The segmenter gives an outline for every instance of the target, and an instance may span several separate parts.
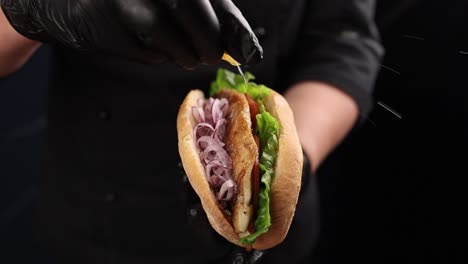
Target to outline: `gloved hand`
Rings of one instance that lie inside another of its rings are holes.
[[[262,59],[263,52],[257,38],[238,8],[229,0],[61,0],[0,0],[1,6],[8,20],[17,31],[28,38],[44,42],[56,42],[70,48],[86,51],[110,53],[145,62],[160,62],[164,60],[170,60],[186,68],[192,68],[200,64],[215,64],[219,62],[225,50],[241,64],[256,64]]]
[[[260,264],[265,251],[257,250],[246,251],[244,248],[237,248],[231,252],[227,258],[222,260],[222,263],[231,264]]]

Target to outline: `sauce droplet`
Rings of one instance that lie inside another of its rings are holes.
[[[233,66],[237,67],[238,71],[243,78],[246,86],[246,89],[248,84],[244,73],[243,72],[240,66],[242,65],[239,63],[227,53],[225,52],[222,57],[222,61],[223,60],[229,63]]]
[[[247,85],[247,80],[244,73],[243,72],[240,66],[241,65],[238,65],[236,66],[241,76],[243,77],[246,87],[247,89],[248,83]]]

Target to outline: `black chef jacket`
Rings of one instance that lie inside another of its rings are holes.
[[[188,263],[216,263],[234,248],[213,231],[206,222],[205,215],[181,171],[177,149],[176,115],[181,101],[190,89],[198,88],[206,91],[215,76],[216,67],[202,67],[193,71],[185,71],[172,64],[144,65],[117,58],[82,54],[55,46],[52,81],[49,93],[49,121],[47,167],[42,182],[42,192],[39,210],[41,234],[45,237],[54,255],[62,255],[61,263]],[[235,2],[250,22],[264,47],[264,62],[247,70],[257,76],[257,81],[280,91],[297,82],[305,80],[325,81],[342,89],[353,97],[363,113],[370,109],[370,91],[382,51],[372,19],[374,1],[329,0],[325,1],[287,0],[244,0]],[[267,263],[298,263],[313,247],[317,236],[318,216],[316,192],[312,183],[303,188],[295,219],[285,243],[266,253]]]

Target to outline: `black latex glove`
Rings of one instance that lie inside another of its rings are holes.
[[[223,259],[221,263],[230,264],[260,264],[264,254],[267,251],[255,250],[247,251],[243,248],[237,248],[225,259]]]
[[[44,42],[57,42],[67,47],[79,50],[110,53],[145,62],[160,62],[164,60],[170,60],[186,68],[192,68],[200,64],[215,64],[219,62],[225,50],[241,64],[255,64],[261,60],[263,51],[256,37],[245,18],[231,0],[89,0],[0,0],[1,6],[8,20],[17,31],[28,38]]]

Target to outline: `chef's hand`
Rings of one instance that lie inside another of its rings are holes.
[[[21,34],[31,39],[43,42],[56,42],[66,47],[85,51],[109,53],[149,63],[159,62],[168,60],[187,68],[193,68],[200,64],[215,64],[219,62],[225,50],[241,64],[256,64],[262,59],[263,52],[258,40],[244,17],[231,0],[69,0],[0,0],[4,13],[14,28]]]
[[[220,263],[233,264],[258,264],[262,263],[262,259],[265,251],[257,250],[253,250],[247,251],[243,248],[237,248],[225,259]]]

